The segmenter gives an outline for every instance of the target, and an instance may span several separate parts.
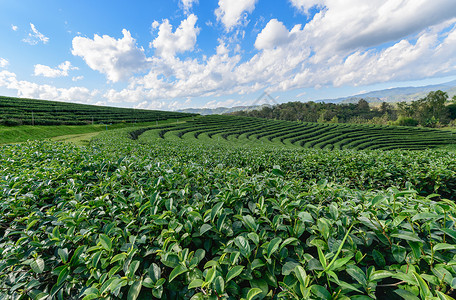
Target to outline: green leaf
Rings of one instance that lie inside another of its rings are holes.
[[[424,299],[428,297],[432,297],[432,294],[427,284],[419,274],[414,271],[412,273],[414,277],[418,283],[420,288],[420,294],[423,300]]]
[[[408,243],[412,250],[413,255],[415,259],[419,259],[421,256],[422,247],[422,243],[408,241]]]
[[[68,266],[65,266],[60,272],[57,281],[57,286],[60,286],[67,278],[69,274],[69,270]]]
[[[299,265],[295,267],[294,271],[296,275],[296,276],[300,283],[303,287],[307,287],[306,282],[307,275],[304,269],[301,265]]]
[[[251,231],[256,232],[258,228],[258,226],[255,221],[255,220],[252,216],[248,215],[242,217],[244,222]]]
[[[214,282],[216,292],[220,295],[224,293],[225,289],[225,283],[223,278],[221,277],[223,276],[217,276],[217,277]]]
[[[280,250],[290,244],[294,243],[298,241],[298,239],[294,237],[290,237],[286,239],[285,239],[281,245],[280,246],[279,250]]]
[[[375,249],[372,251],[372,255],[375,262],[378,267],[383,268],[385,267],[386,263],[385,259],[382,253]]]
[[[435,245],[434,245],[433,249],[434,251],[445,250],[454,250],[456,249],[456,245],[454,245],[443,243],[439,243]]]
[[[207,271],[205,278],[205,283],[211,283],[214,279],[216,275],[216,268],[214,265],[212,268]]]
[[[406,250],[404,247],[393,244],[392,247],[392,252],[393,256],[398,263],[400,263],[405,260],[406,254]]]
[[[73,254],[72,259],[71,257],[70,264],[71,266],[75,266],[79,261],[79,259],[82,253],[84,253],[86,248],[88,248],[84,245],[82,245],[77,248]]]
[[[118,261],[122,261],[127,257],[126,253],[121,253],[116,255],[111,259],[110,264],[111,262],[111,264]]]
[[[341,258],[336,260],[333,265],[332,265],[330,269],[332,270],[336,270],[341,267],[348,263],[352,258],[354,256],[346,256],[348,257]]]
[[[58,254],[64,264],[66,264],[68,260],[68,249],[60,249],[62,248],[58,249]]]
[[[267,250],[267,255],[269,259],[275,251],[276,252],[278,249],[282,240],[280,237],[275,237],[277,238],[272,239],[269,243]]]
[[[45,265],[44,260],[40,258],[39,258],[34,261],[30,263],[30,266],[33,271],[34,272],[38,274],[42,273],[44,271]]]
[[[33,298],[33,300],[43,300],[49,297],[49,294],[44,292],[39,292],[39,293],[35,295],[31,298]],[[94,297],[93,299],[95,299]]]
[[[331,295],[327,290],[327,289],[322,286],[318,285],[312,285],[310,288],[312,293],[318,298],[315,299],[319,299],[332,300]]]
[[[407,300],[420,300],[419,298],[414,295],[414,294],[409,291],[401,289],[396,289],[394,292],[404,299]]]
[[[179,275],[189,270],[184,266],[180,265],[177,266],[177,267],[173,269],[169,276],[169,282],[170,282]]]
[[[368,286],[367,285],[367,279],[365,273],[358,267],[354,265],[349,265],[351,266],[347,267],[346,272],[359,283],[364,287]]]
[[[436,291],[437,295],[440,300],[454,300],[454,298],[447,295],[439,291]]]
[[[220,203],[215,204],[211,211],[211,219],[213,222],[218,212],[221,208],[223,206],[223,202],[218,202]]]
[[[93,256],[92,261],[92,267],[95,268],[96,268],[97,265],[101,257],[102,253],[102,251],[100,251],[96,252]]]
[[[252,300],[254,297],[262,292],[262,290],[258,288],[251,288],[247,294],[246,300]]]
[[[381,280],[385,278],[390,278],[393,274],[392,272],[384,270],[380,270],[378,271],[374,271],[369,277],[369,281],[374,281]]]
[[[415,215],[414,216],[411,220],[413,222],[418,221],[416,220],[429,219],[433,219],[439,217],[439,215],[432,213],[427,212],[423,212]]]
[[[296,267],[300,265],[299,263],[291,261],[287,261],[282,267],[282,275],[286,275],[285,276],[290,274],[294,271]]]
[[[142,286],[142,280],[138,281],[135,281],[131,286],[128,292],[127,299],[128,300],[135,300],[139,296]]]
[[[200,235],[202,235],[206,232],[212,229],[212,226],[209,224],[206,223],[202,225],[200,229]]]
[[[106,235],[104,234],[100,234],[99,239],[99,243],[100,241],[101,245],[105,250],[110,251],[112,248],[112,242],[110,238]]]
[[[188,289],[197,288],[202,286],[204,282],[202,279],[195,279],[188,285]]]
[[[456,230],[454,230],[447,228],[441,228],[440,230],[444,232],[446,234],[452,237],[454,241],[455,240],[456,242]]]
[[[400,234],[391,234],[391,237],[399,238],[405,240],[416,242],[423,242],[418,236],[411,233],[409,234],[404,233]]]
[[[149,276],[153,282],[155,284],[161,277],[161,270],[159,266],[157,264],[153,263],[152,263],[148,270]]]
[[[134,262],[133,260],[129,266],[128,271],[128,275],[129,273],[130,278],[134,278],[133,277],[139,267],[140,263],[138,260],[134,260]]]
[[[285,175],[283,171],[277,168],[274,168],[272,171],[273,174],[277,176],[282,177]]]
[[[251,255],[250,250],[250,246],[248,240],[246,239],[242,236],[237,236],[234,241],[235,241],[236,246],[239,247],[240,251],[243,256],[247,258]]]
[[[244,266],[235,266],[227,273],[226,278],[226,283],[227,283],[234,278],[240,274],[244,268]]]
[[[327,266],[327,262],[326,258],[323,253],[320,247],[317,247],[317,250],[320,262],[324,270],[325,269],[326,271]]]

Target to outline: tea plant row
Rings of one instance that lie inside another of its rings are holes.
[[[424,128],[418,128],[391,126],[373,125],[345,124],[303,123],[259,119],[255,118],[224,116],[205,116],[185,123],[154,130],[157,136],[165,139],[176,138],[199,139],[204,138],[245,142],[271,142],[308,148],[331,149],[348,149],[367,150],[376,149],[387,150],[398,149],[421,150],[456,143],[456,137],[449,131],[436,130]]]
[[[170,112],[108,107],[40,100],[5,97],[0,96],[0,125],[14,126],[21,125],[85,125],[93,123],[103,123],[107,124],[111,123],[128,122],[150,122],[169,119],[177,119],[192,116],[193,114]]]
[[[455,193],[456,155],[441,151],[369,151],[294,149],[283,146],[258,146],[208,141],[195,143],[195,139],[155,140],[151,129],[132,141],[129,129],[105,132],[88,147],[78,147],[63,143],[37,142],[0,146],[0,298],[17,299],[291,299],[452,299],[456,285],[456,204],[434,194],[440,192]]]

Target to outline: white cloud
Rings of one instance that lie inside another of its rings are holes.
[[[45,36],[37,30],[37,29],[34,24],[30,23],[31,31],[28,35],[28,37],[22,40],[25,42],[31,45],[35,45],[41,42],[44,44],[48,43],[49,42],[49,38]]]
[[[134,73],[143,71],[147,68],[149,61],[146,59],[143,48],[136,48],[136,42],[127,29],[122,29],[123,38],[116,39],[106,35],[100,36],[95,34],[93,39],[78,36],[74,38],[72,43],[73,47],[72,52],[73,55],[82,57],[89,67],[106,75],[109,81],[116,82],[127,78]]]
[[[16,26],[12,24],[11,23],[11,28],[13,31],[17,31],[18,30],[18,26]]]
[[[325,5],[325,9],[316,14],[311,22],[306,25],[308,35],[314,39],[314,44],[319,44],[318,48],[323,52],[332,52],[334,48],[348,51],[359,48],[374,47],[415,34],[426,28],[440,23],[446,20],[456,17],[456,7],[453,0],[437,0],[433,1],[419,0],[371,0],[367,2],[363,0],[325,0],[323,1],[298,1],[300,2],[317,3]]]
[[[9,64],[8,60],[5,59],[0,57],[0,68],[6,68]]]
[[[324,6],[326,1],[324,0],[290,0],[291,4],[301,12],[305,14],[307,14],[310,9],[314,7],[320,8]]]
[[[72,77],[72,81],[74,82],[84,79],[84,76],[74,76],[76,77]]]
[[[384,49],[362,49],[346,55],[338,49],[333,49],[331,59],[320,61],[315,60],[311,50],[315,47],[307,29],[299,25],[294,26],[290,31],[280,22],[275,20],[268,23],[258,36],[256,46],[261,50],[250,59],[242,62],[239,54],[233,55],[221,39],[215,54],[200,61],[195,59],[182,60],[176,57],[154,59],[151,69],[147,75],[132,79],[128,87],[120,91],[111,90],[103,96],[114,102],[131,101],[137,103],[147,102],[162,101],[166,99],[182,99],[188,97],[216,97],[229,94],[250,94],[264,89],[270,92],[312,87],[352,85],[364,85],[395,80],[405,80],[420,79],[432,76],[441,76],[456,74],[456,58],[453,54],[456,50],[456,22],[447,23],[445,27],[439,25],[423,31],[418,35],[403,39]],[[228,106],[235,104],[214,101],[205,106],[212,107],[223,104]]]
[[[58,67],[54,69],[48,66],[44,65],[38,64],[34,66],[34,76],[42,76],[50,78],[63,77],[69,76],[68,75],[68,71],[71,70],[78,70],[78,68],[77,67],[73,67],[69,61],[64,61],[66,62],[61,63]]]
[[[220,6],[214,11],[218,21],[222,22],[227,32],[231,31],[234,27],[241,24],[246,18],[247,13],[251,13],[255,9],[255,5],[258,0],[219,0],[218,5]]]
[[[150,47],[156,47],[156,55],[163,57],[173,57],[177,53],[181,53],[187,51],[192,50],[196,44],[197,36],[200,30],[199,28],[195,26],[198,18],[192,13],[188,18],[182,21],[180,25],[173,34],[172,30],[172,26],[166,18],[159,26],[158,36],[150,43]],[[154,22],[151,26],[156,28],[158,24]]]
[[[193,5],[198,3],[198,0],[180,0],[179,2],[182,7],[183,8],[185,13],[188,13],[192,7]]]
[[[31,82],[17,80],[16,74],[8,71],[0,71],[0,87],[4,87],[13,90],[17,90],[17,97],[51,100],[67,101],[85,103],[89,103],[95,101],[97,96],[99,95],[99,91],[95,90],[91,91],[84,87],[59,88],[49,85],[41,85]]]
[[[259,33],[255,42],[255,47],[258,49],[267,49],[272,48],[286,44],[291,40],[292,35],[287,29],[284,24],[276,19],[271,19],[267,24],[263,30]]]

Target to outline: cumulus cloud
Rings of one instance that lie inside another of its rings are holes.
[[[34,75],[37,76],[42,76],[50,78],[63,77],[69,76],[68,75],[68,71],[71,70],[78,70],[78,68],[77,67],[73,67],[69,61],[66,61],[62,63],[56,68],[52,68],[48,66],[44,65],[38,64],[34,66]]]
[[[235,26],[239,25],[246,19],[247,13],[251,13],[254,9],[255,5],[258,0],[219,0],[218,5],[220,6],[214,11],[218,21],[222,22],[227,32],[231,31]]]
[[[324,5],[325,9],[316,14],[311,22],[306,25],[308,33],[314,40],[319,42],[321,50],[325,52],[335,48],[339,50],[349,50],[360,48],[373,47],[418,33],[426,28],[440,23],[446,20],[456,17],[456,6],[452,0],[438,0],[434,1],[416,0],[371,0],[367,3],[363,0],[348,0],[344,1],[332,0],[316,1],[294,0],[297,2]]]
[[[182,53],[186,51],[193,50],[196,43],[198,33],[201,30],[195,26],[198,18],[194,14],[190,14],[186,19],[182,21],[179,27],[172,33],[172,26],[166,18],[161,24],[155,21],[152,25],[153,29],[159,27],[158,36],[150,43],[150,47],[155,47],[157,56],[166,57],[173,57],[177,53]]]
[[[183,8],[185,13],[188,13],[192,7],[193,5],[198,3],[198,0],[180,0],[179,2],[182,7]]]
[[[447,0],[423,1],[413,1],[372,0],[367,4],[360,0],[346,0],[346,6],[335,0],[315,1],[293,1],[302,4],[303,10],[316,6],[322,9],[306,24],[287,28],[281,20],[271,19],[259,32],[254,43],[255,49],[251,57],[242,57],[243,51],[233,51],[232,42],[219,38],[214,55],[182,59],[177,54],[194,49],[199,30],[196,26],[197,16],[189,15],[174,32],[168,20],[153,23],[151,27],[157,30],[157,37],[149,44],[156,49],[154,57],[146,58],[142,49],[138,49],[129,33],[119,40],[106,36],[73,41],[73,54],[82,56],[91,68],[106,74],[126,73],[131,76],[139,69],[145,73],[130,78],[128,86],[120,90],[111,89],[103,93],[103,98],[110,102],[130,102],[139,107],[168,109],[184,105],[181,101],[189,97],[215,97],[233,94],[249,94],[264,90],[270,92],[312,87],[353,85],[360,86],[381,82],[424,79],[433,76],[456,75],[456,20],[453,5]],[[126,53],[117,49],[127,49],[140,54],[135,61],[147,66],[143,68],[128,68],[125,72],[114,62]],[[77,51],[83,48],[74,45],[83,41],[90,45],[84,55]],[[206,105],[235,105],[234,101],[220,102],[214,101]],[[431,11],[441,17],[420,15],[421,10]],[[416,23],[414,13],[421,16],[425,25]],[[125,47],[118,46],[124,40]],[[240,15],[249,10],[242,9]],[[402,19],[395,11],[402,13]]]
[[[292,37],[292,33],[289,32],[282,22],[281,22],[276,19],[271,19],[267,24],[263,30],[259,33],[254,44],[257,49],[265,49],[272,48],[286,44],[290,41]]]
[[[9,64],[8,60],[5,59],[0,57],[0,68],[6,68]]]
[[[27,81],[18,80],[16,74],[8,71],[0,71],[0,87],[5,87],[5,88],[17,91],[17,97],[40,99],[50,100],[67,101],[85,103],[93,102],[99,94],[99,91],[95,90],[91,91],[84,87],[59,88],[49,85],[42,85]]]
[[[31,45],[35,45],[41,42],[44,44],[48,43],[49,42],[49,38],[39,32],[34,24],[30,23],[31,31],[29,33],[27,38],[23,39],[23,42],[27,43]],[[12,27],[13,29],[14,31],[14,27]]]
[[[11,28],[13,31],[17,31],[18,30],[18,26],[16,26],[12,24],[11,23]]]
[[[72,53],[73,55],[82,57],[90,68],[106,75],[109,81],[116,82],[128,78],[133,74],[145,70],[149,62],[144,53],[144,49],[136,47],[136,42],[127,29],[122,29],[123,38],[116,39],[106,35],[100,36],[95,34],[93,39],[80,36],[73,38],[72,45],[73,46]]]
[[[291,4],[301,12],[305,14],[307,14],[310,9],[314,7],[320,7],[320,8],[324,6],[326,1],[324,0],[290,0]]]

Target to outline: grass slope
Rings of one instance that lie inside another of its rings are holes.
[[[160,120],[186,118],[194,114],[161,111],[111,107],[79,104],[53,101],[5,97],[0,97],[0,124],[11,125],[82,125],[103,123],[107,124],[111,123],[130,122],[150,122]]]
[[[190,120],[194,118],[180,118],[176,123],[176,119],[172,119],[154,122],[136,123],[120,123],[109,125],[58,125],[54,126],[50,125],[46,126],[46,125],[33,126],[29,125],[17,126],[0,126],[0,144],[14,143],[23,142],[29,140],[38,140],[50,138],[62,137],[55,140],[64,140],[63,136],[81,135],[85,134],[102,132],[103,131],[122,128],[135,128],[149,126],[150,128],[154,128],[154,126],[163,126],[167,124],[180,124],[186,120]],[[85,137],[81,139],[86,139],[91,137]]]

